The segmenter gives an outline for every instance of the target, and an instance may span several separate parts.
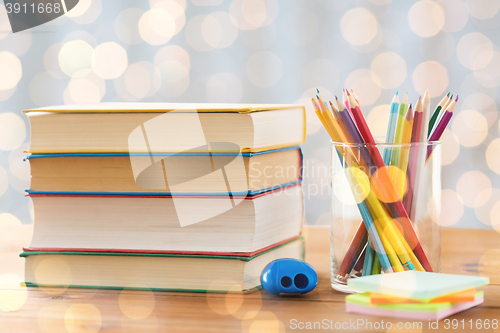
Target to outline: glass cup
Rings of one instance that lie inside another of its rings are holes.
[[[331,142],[332,211],[331,236],[331,285],[333,289],[344,292],[356,292],[347,286],[347,279],[367,275],[414,269],[441,272],[441,247],[440,226],[441,204],[441,142],[435,142],[400,144],[360,144]],[[377,168],[377,152],[386,165]]]

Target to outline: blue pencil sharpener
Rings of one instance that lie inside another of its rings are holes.
[[[279,295],[288,294],[302,294],[313,290],[316,286],[318,281],[317,274],[312,266],[303,261],[289,258],[285,258],[275,260],[268,264],[264,269],[261,276],[261,283],[264,289],[265,290],[270,293]]]

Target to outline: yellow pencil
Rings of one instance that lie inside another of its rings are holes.
[[[362,171],[354,166],[351,166],[351,171],[355,178],[358,185],[357,189],[363,189],[369,209],[372,214],[375,225],[380,224],[381,232],[378,234],[384,234],[388,239],[401,261],[403,267],[410,269],[412,269],[412,262],[414,267],[416,262],[413,262],[412,257],[413,252],[393,222],[393,219],[388,214],[371,187],[370,181],[367,175]],[[413,254],[414,260],[419,261]],[[396,271],[396,267],[392,268]]]
[[[413,115],[412,105],[410,104],[404,119],[403,127],[403,131],[401,143],[404,146],[400,148],[399,166],[398,166],[401,171],[401,179],[394,180],[398,194],[400,194],[402,199],[408,186],[407,185],[406,176],[408,164],[410,148],[409,143],[410,145],[414,118]]]

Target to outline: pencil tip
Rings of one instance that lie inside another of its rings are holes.
[[[314,101],[314,97],[310,99],[312,100],[313,101]]]
[[[316,96],[316,97],[319,101],[319,96],[317,95]]]
[[[396,95],[398,95],[398,91],[396,91]]]
[[[348,96],[350,96],[351,95],[347,89],[345,90]]]
[[[447,97],[449,97],[451,92],[448,92]]]
[[[459,97],[458,94],[455,100],[455,102],[457,102]]]
[[[339,97],[335,96],[335,99],[338,100],[338,98]]]
[[[316,88],[317,93],[319,94],[319,90],[320,89]]]

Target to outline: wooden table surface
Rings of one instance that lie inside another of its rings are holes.
[[[452,273],[489,276],[491,281],[489,286],[481,288],[485,293],[485,302],[477,307],[448,318],[458,320],[458,329],[446,328],[444,320],[438,323],[440,329],[429,329],[429,322],[425,322],[419,327],[411,321],[349,314],[345,312],[344,295],[331,289],[329,282],[329,229],[318,227],[306,227],[304,231],[306,243],[306,260],[317,270],[319,281],[317,288],[309,294],[291,297],[274,296],[263,291],[245,295],[237,294],[212,294],[82,289],[45,289],[18,287],[24,273],[24,260],[18,257],[21,248],[29,244],[32,226],[24,225],[0,225],[0,309],[12,311],[0,311],[0,332],[41,332],[46,333],[69,332],[240,332],[281,332],[312,331],[299,328],[301,324],[328,323],[331,327],[324,326],[321,331],[376,332],[435,332],[439,331],[500,332],[500,328],[492,329],[491,322],[495,319],[500,321],[500,234],[495,231],[464,229],[442,229],[442,269],[444,273]],[[478,323],[486,323],[488,319],[490,329],[480,328]],[[405,323],[407,329],[397,329],[397,322]],[[392,323],[392,329],[387,329],[388,322]],[[375,329],[378,325],[384,325],[382,329]],[[471,319],[474,329],[469,328]],[[343,325],[345,329],[334,329]],[[467,329],[461,329],[464,323]]]

